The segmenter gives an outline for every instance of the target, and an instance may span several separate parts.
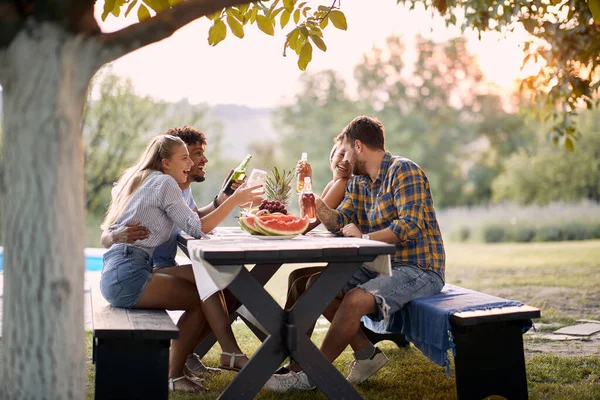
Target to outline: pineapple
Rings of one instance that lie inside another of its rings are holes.
[[[261,204],[260,209],[266,209],[272,212],[278,212],[287,213],[285,206],[289,203],[291,192],[292,187],[291,183],[294,177],[294,170],[287,171],[283,168],[280,172],[276,167],[272,167],[264,185],[266,199]]]

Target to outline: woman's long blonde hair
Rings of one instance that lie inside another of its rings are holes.
[[[135,192],[152,172],[159,171],[163,171],[162,164],[162,159],[170,159],[180,146],[186,145],[180,138],[165,134],[153,138],[139,158],[135,165],[125,170],[120,177],[117,183],[108,209],[101,227],[104,231],[114,224],[124,211],[129,201]]]

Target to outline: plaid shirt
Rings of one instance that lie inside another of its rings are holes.
[[[378,176],[374,182],[369,176],[355,176],[348,183],[344,199],[337,209],[338,216],[336,232],[349,223],[355,223],[363,233],[374,232],[388,228],[396,234],[400,241],[396,244],[397,250],[391,258],[392,262],[413,263],[423,269],[436,271],[443,280],[445,273],[445,253],[441,233],[438,225],[428,180],[424,173],[417,164],[410,160],[399,156],[394,156],[386,152],[380,167]]]

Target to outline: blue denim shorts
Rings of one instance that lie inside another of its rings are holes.
[[[389,316],[399,310],[406,304],[412,300],[423,297],[434,295],[440,292],[444,285],[442,278],[434,271],[422,269],[415,265],[402,263],[392,263],[392,276],[386,276],[361,266],[349,280],[342,290],[344,294],[357,287],[373,295],[376,301],[378,309],[377,315],[368,316],[375,321],[389,320]]]
[[[100,288],[103,295],[108,302],[115,307],[128,308],[134,307],[139,301],[147,284],[149,283],[152,277],[152,260],[149,254],[143,250],[129,245],[119,244],[114,246],[103,255],[103,267],[100,282]]]

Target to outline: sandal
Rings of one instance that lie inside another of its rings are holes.
[[[185,379],[187,379],[189,382],[198,387],[197,391],[177,390],[177,391],[189,393],[199,393],[206,390],[206,388],[199,383],[191,380],[184,375],[176,378],[169,378],[168,381],[168,387],[170,392],[174,392],[176,391],[174,386],[175,382]]]
[[[241,357],[246,357],[246,355],[242,353],[243,354],[233,353],[223,352],[222,351],[221,356],[225,355],[230,357],[230,360],[229,365],[222,365],[224,364],[219,365],[219,368],[222,369],[234,371],[238,372],[242,369],[236,366],[235,365],[235,359]]]

